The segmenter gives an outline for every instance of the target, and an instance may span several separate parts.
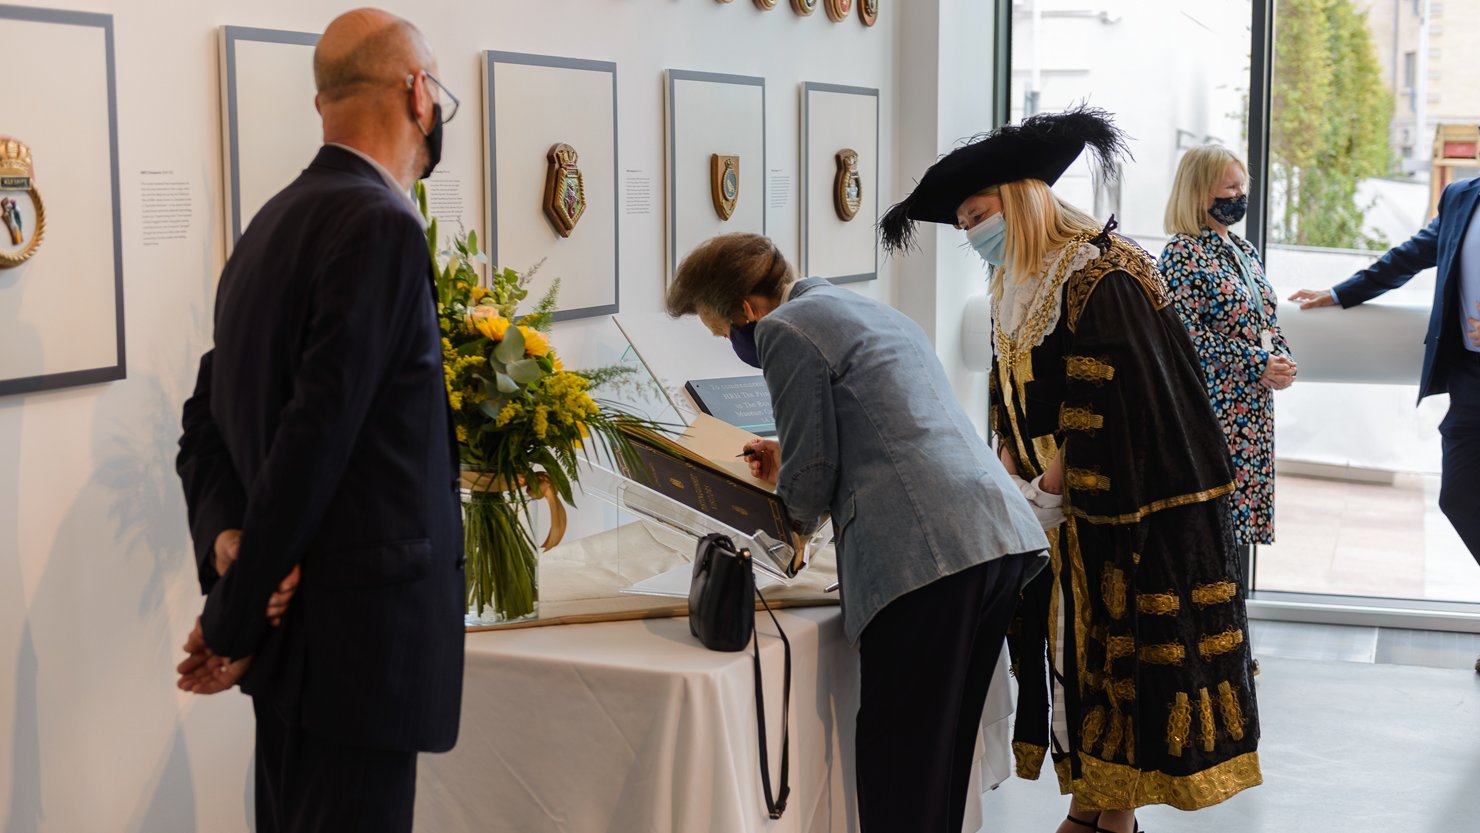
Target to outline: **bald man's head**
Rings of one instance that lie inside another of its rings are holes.
[[[413,71],[432,67],[432,55],[427,41],[416,27],[404,19],[377,9],[357,9],[334,19],[318,42],[314,56],[314,70],[317,92],[321,104],[331,104],[354,96],[358,93],[396,84]]]

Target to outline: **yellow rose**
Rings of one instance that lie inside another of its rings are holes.
[[[525,352],[528,357],[541,357],[550,352],[550,346],[547,338],[543,333],[520,326],[519,329],[525,337]]]

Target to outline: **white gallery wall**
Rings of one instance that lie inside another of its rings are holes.
[[[128,374],[122,382],[0,398],[0,832],[250,830],[250,702],[236,693],[200,699],[175,692],[173,668],[201,603],[174,464],[180,410],[210,335],[215,283],[225,255],[218,38],[223,25],[317,32],[350,4],[328,0],[265,0],[257,3],[81,0],[33,5],[114,15]],[[663,70],[670,68],[766,77],[767,181],[790,192],[767,194],[767,229],[793,260],[799,251],[799,84],[809,81],[880,89],[880,202],[887,208],[938,151],[936,122],[918,124],[910,171],[898,170],[900,78],[906,56],[902,3],[885,3],[877,27],[796,15],[784,4],[766,13],[741,0],[726,4],[703,0],[486,0],[471,2],[387,0],[385,7],[410,19],[427,33],[440,59],[442,80],[463,99],[463,113],[447,128],[444,178],[458,182],[452,198],[484,230],[480,55],[489,49],[611,61],[617,63],[621,168],[620,299],[622,312],[657,313],[664,288]],[[899,261],[880,259],[880,279],[851,288],[909,309],[934,337],[959,310],[959,298],[936,297],[928,265],[908,290],[898,284]],[[616,333],[604,318],[557,324],[554,341],[572,367],[606,361]],[[161,235],[146,213],[145,196],[163,188],[189,207],[189,221]],[[33,73],[72,73],[75,64],[60,54],[50,65],[13,68],[17,84]],[[942,355],[955,377],[980,390],[981,375],[963,373],[954,336]],[[54,277],[57,315],[64,317],[75,285],[64,275]],[[651,205],[627,204],[626,184],[651,180]],[[984,58],[971,68],[979,74],[982,112],[989,97],[989,64]],[[912,40],[934,65],[938,42],[919,36]],[[961,0],[921,0],[920,7],[985,5]],[[975,418],[986,408],[974,392],[965,397]],[[970,285],[970,274],[957,269],[951,286]]]

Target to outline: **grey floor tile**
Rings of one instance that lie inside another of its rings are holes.
[[[1262,661],[1264,657],[1370,663],[1375,659],[1378,641],[1377,628],[1311,624],[1258,620],[1250,623],[1251,645],[1254,656]]]
[[[1480,634],[1456,633],[1429,631],[1381,629],[1379,633],[1375,661],[1379,663],[1424,666],[1436,668],[1461,669],[1473,668],[1476,659],[1480,654]],[[1480,830],[1480,819],[1475,827]]]
[[[1471,670],[1442,670],[1407,666],[1285,659],[1266,654],[1258,687],[1262,733],[1260,754],[1265,783],[1216,806],[1192,814],[1163,807],[1146,808],[1137,815],[1147,833],[1326,833],[1330,831],[1402,831],[1406,833],[1447,833],[1477,830],[1476,784],[1480,784],[1480,677]],[[1067,808],[1050,771],[1035,783],[1014,778],[983,796],[984,833],[1051,833]]]

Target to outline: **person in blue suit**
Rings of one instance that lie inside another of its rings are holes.
[[[1451,406],[1440,427],[1443,443],[1442,477],[1439,505],[1472,555],[1480,562],[1480,222],[1474,222],[1480,201],[1480,177],[1451,183],[1441,194],[1437,216],[1422,230],[1366,268],[1329,290],[1301,290],[1290,297],[1305,309],[1329,306],[1352,307],[1405,284],[1419,271],[1437,266],[1434,301],[1427,330],[1419,397],[1448,392]]]
[[[213,694],[238,685],[253,698],[255,717],[255,820],[258,833],[409,833],[413,825],[417,753],[447,751],[457,739],[461,702],[465,604],[457,457],[442,365],[431,260],[421,218],[408,193],[414,181],[428,176],[440,157],[442,127],[457,105],[433,75],[438,65],[425,38],[411,23],[382,11],[361,8],[336,18],[316,45],[314,71],[325,144],[303,173],[262,207],[237,244],[218,282],[212,349],[202,357],[195,392],[184,405],[178,465],[205,603],[185,649],[178,686],[195,694]]]

